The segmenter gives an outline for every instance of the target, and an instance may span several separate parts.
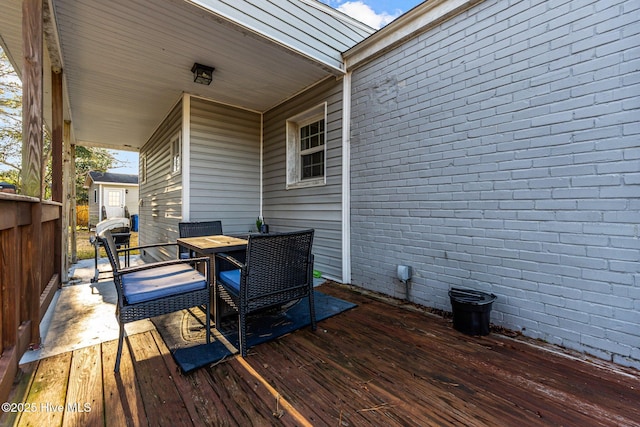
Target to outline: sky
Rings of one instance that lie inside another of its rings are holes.
[[[109,169],[108,172],[115,173],[128,174],[132,174],[137,175],[138,173],[139,161],[138,152],[122,151],[110,150],[114,155],[114,157],[122,163],[123,167]]]
[[[333,0],[320,0],[321,2],[329,5],[339,10],[348,15],[353,17],[370,26],[377,29],[381,28],[419,4],[424,0],[361,0],[355,1]]]
[[[374,28],[378,29],[383,27],[401,15],[424,1],[422,0],[363,0],[355,1],[333,0],[319,0],[322,2],[329,5],[354,18]],[[138,174],[138,153],[119,151],[115,153],[117,158],[123,162],[128,163],[125,167],[110,169],[110,172],[130,174]]]

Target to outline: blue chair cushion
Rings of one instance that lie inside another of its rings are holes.
[[[177,264],[160,267],[130,273],[122,275],[123,294],[129,304],[134,304],[197,290],[206,289],[207,285],[206,279],[203,275],[193,268],[186,264]]]
[[[226,288],[230,291],[239,296],[240,290],[240,268],[235,270],[231,270],[225,271],[220,272],[219,277],[222,284]]]

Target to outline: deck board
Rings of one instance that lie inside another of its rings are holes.
[[[13,385],[8,401],[11,402],[24,402],[28,401],[27,397],[35,379],[38,362],[32,362],[22,366],[15,379]],[[23,413],[16,411],[3,411],[3,415],[0,419],[0,425],[18,425],[18,420]]]
[[[123,355],[121,361],[119,373],[114,373],[117,347],[117,341],[113,340],[102,344],[103,378],[105,409],[105,427],[119,427],[126,426],[133,427],[146,426],[148,423],[138,383],[136,379],[134,369],[127,344],[123,346]]]
[[[130,336],[124,347],[119,375],[113,372],[117,341],[111,341],[41,360],[22,367],[24,373],[15,386],[13,401],[41,404],[91,403],[91,413],[66,410],[59,412],[6,413],[0,420],[1,425],[205,426],[270,425],[372,425],[403,426],[452,425],[486,426],[491,425],[640,425],[640,378],[638,372],[521,337],[510,338],[493,333],[485,337],[470,337],[453,330],[451,321],[399,303],[390,304],[338,285],[323,285],[322,291],[358,304],[357,308],[320,322],[315,332],[307,328],[251,349],[247,358],[229,360],[185,375],[180,372],[159,334],[154,330]],[[291,404],[295,414],[286,408],[285,403]]]
[[[37,368],[27,396],[23,401],[33,405],[35,410],[22,412],[18,422],[18,426],[58,426],[62,425],[63,419],[65,411],[59,409],[65,405],[66,395],[71,368],[72,353],[65,353],[33,363]]]
[[[212,385],[213,379],[206,371],[201,369],[189,375],[184,377],[191,389],[191,393],[189,398],[193,399],[195,405],[198,411],[200,420],[206,425],[214,425],[218,426],[233,425],[233,420],[226,408],[221,398]]]
[[[96,425],[104,424],[103,386],[102,379],[102,354],[100,346],[90,346],[74,351],[72,357],[66,396],[63,426]]]
[[[151,332],[128,337],[131,345],[131,356],[134,361],[136,377],[140,387],[141,394],[149,424],[153,426],[187,426],[192,425],[187,411],[187,407],[174,383],[174,372],[170,372]]]

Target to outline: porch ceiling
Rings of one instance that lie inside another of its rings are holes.
[[[67,107],[64,118],[72,121],[72,132],[76,143],[82,145],[137,150],[143,145],[183,92],[189,93],[239,107],[261,112],[326,77],[341,75],[340,70],[295,51],[189,2],[179,0],[155,1],[50,0],[55,13],[54,29],[61,52]],[[22,63],[21,0],[0,0],[3,12],[0,21],[2,42],[14,64],[20,69]],[[210,87],[194,83],[191,68],[194,61],[216,67]]]

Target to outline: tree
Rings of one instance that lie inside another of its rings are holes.
[[[5,166],[0,169],[0,176],[2,180],[15,185],[19,193],[22,164],[22,89],[20,81],[3,49],[0,46],[0,166]],[[42,190],[43,199],[51,198],[51,138],[49,132],[43,127],[43,159],[41,167],[41,172],[43,177]]]
[[[15,185],[19,188],[19,179],[21,167],[22,133],[22,119],[21,115],[22,101],[22,93],[20,81],[14,71],[3,49],[0,47],[0,166],[4,166],[0,172],[3,180]]]
[[[0,180],[13,184],[19,189],[20,185],[21,162],[22,156],[22,96],[21,83],[2,48],[0,46]],[[87,192],[83,187],[85,178],[88,171],[96,171],[105,172],[109,169],[122,165],[109,150],[98,148],[91,148],[76,146],[76,191],[78,204],[86,204],[88,200]],[[51,198],[51,138],[48,132],[44,128],[44,147],[42,173],[43,177],[43,198]]]
[[[108,149],[96,148],[76,146],[76,203],[80,205],[88,203],[88,196],[87,189],[83,188],[87,173],[91,171],[105,172],[109,169],[119,166],[120,163]]]

